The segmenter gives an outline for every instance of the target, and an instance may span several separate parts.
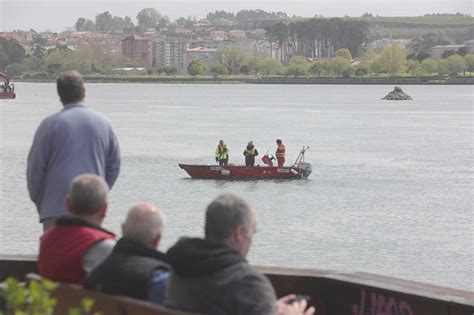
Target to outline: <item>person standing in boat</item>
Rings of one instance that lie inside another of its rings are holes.
[[[223,140],[219,140],[219,143],[216,149],[215,154],[215,158],[216,162],[218,162],[220,166],[224,166],[228,164],[229,154],[229,149]]]
[[[254,166],[255,162],[255,156],[258,156],[258,152],[253,143],[253,141],[250,141],[247,146],[243,153],[243,154],[245,157],[245,162],[246,166]]]
[[[278,167],[283,167],[285,162],[286,149],[285,148],[284,144],[283,144],[281,139],[277,139],[276,141],[277,147],[276,154],[275,154],[277,159],[278,165]]]

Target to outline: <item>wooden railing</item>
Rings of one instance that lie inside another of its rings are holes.
[[[259,271],[268,275],[279,297],[291,293],[305,294],[310,297],[310,304],[316,306],[318,315],[431,315],[474,315],[474,292],[460,290],[371,274],[363,273],[342,273],[310,269],[299,269],[268,267],[254,267]],[[79,305],[83,297],[90,297],[95,300],[95,310],[107,314],[131,315],[148,314],[164,315],[179,314],[174,311],[131,298],[112,296],[84,290],[79,287],[64,284],[54,293],[59,301],[56,314],[64,314],[67,307]],[[36,272],[36,262],[34,257],[16,256],[0,257],[0,282],[8,276],[24,279],[25,275],[30,272]]]

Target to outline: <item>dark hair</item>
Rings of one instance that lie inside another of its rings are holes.
[[[80,74],[76,71],[67,71],[69,72],[64,72],[59,75],[56,80],[57,84],[57,91],[61,101],[63,105],[69,104],[83,100],[85,93],[84,83],[82,78]]]
[[[205,238],[221,241],[226,240],[232,233],[239,224],[242,224],[247,232],[250,228],[252,217],[252,212],[249,204],[243,198],[233,194],[223,194],[210,203],[206,211],[205,234]]]
[[[281,144],[282,142],[282,140],[281,139],[277,139],[276,142],[276,143]]]
[[[72,210],[76,215],[85,216],[97,214],[107,200],[108,193],[109,189],[108,185],[103,178],[94,174],[83,174],[74,178],[70,186],[69,195],[72,205]]]

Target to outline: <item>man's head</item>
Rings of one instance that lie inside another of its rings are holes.
[[[164,216],[161,210],[154,205],[149,203],[139,203],[131,208],[128,213],[126,220],[122,225],[122,230],[123,236],[139,242],[151,248],[158,248],[164,228]]]
[[[100,225],[105,217],[107,206],[107,202],[109,189],[108,185],[103,178],[94,174],[83,174],[74,178],[70,186],[70,189],[66,201],[69,211],[72,215],[82,217],[98,225]]]
[[[85,89],[83,80],[80,74],[76,71],[68,71],[60,74],[57,78],[57,91],[60,98],[62,104],[65,105],[81,101],[85,98]]]
[[[223,140],[219,140],[219,144],[222,145],[224,145],[224,141]]]
[[[231,194],[223,194],[210,203],[206,211],[205,234],[206,239],[222,241],[231,247],[237,250],[244,256],[246,256],[250,247],[253,235],[256,230],[256,221],[254,213],[248,202],[241,197]]]
[[[278,145],[282,144],[282,140],[281,139],[277,139],[276,142]]]

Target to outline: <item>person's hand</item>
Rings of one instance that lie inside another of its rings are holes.
[[[304,300],[298,301],[296,299],[296,295],[291,294],[281,298],[277,300],[277,315],[315,315],[315,307],[310,307],[306,309],[307,305],[307,301],[303,299]]]

